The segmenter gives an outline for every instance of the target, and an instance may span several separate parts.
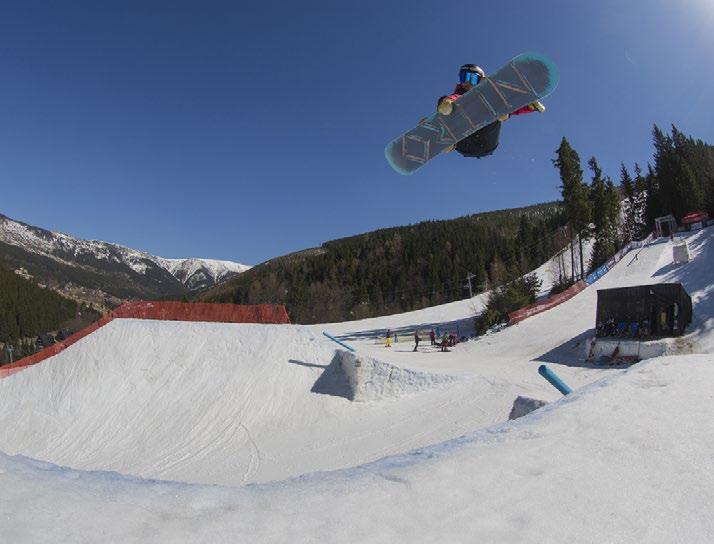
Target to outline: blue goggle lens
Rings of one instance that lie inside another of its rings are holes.
[[[473,85],[477,85],[479,81],[480,77],[478,73],[474,72],[462,71],[460,74],[460,80],[462,83],[467,82],[471,83]]]

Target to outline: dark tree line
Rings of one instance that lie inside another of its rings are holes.
[[[619,187],[603,172],[596,158],[592,156],[587,163],[592,176],[589,183],[585,181],[579,155],[566,138],[562,139],[553,163],[560,173],[564,215],[567,226],[565,233],[571,249],[571,273],[569,278],[560,278],[553,291],[560,291],[591,270],[607,262],[625,242],[644,239],[653,230],[655,217],[671,214],[679,220],[689,212],[704,209],[714,216],[714,147],[684,135],[673,125],[671,135],[666,135],[656,125],[653,130],[654,151],[654,165],[648,165],[648,173],[644,176],[639,165],[635,163],[633,179],[623,162],[621,166]],[[526,276],[510,280],[492,291],[484,312],[475,319],[475,331],[480,334],[495,324],[507,321],[509,313],[533,302],[540,286],[535,276]],[[587,263],[583,251],[583,242],[588,239],[593,240],[592,259]]]
[[[21,338],[35,336],[40,333],[55,329],[64,321],[74,318],[78,310],[77,303],[58,294],[48,289],[40,288],[31,281],[22,277],[7,269],[0,267],[0,341],[4,342]]]
[[[645,176],[637,163],[634,167],[634,179],[625,165],[621,164],[619,188],[602,171],[595,157],[589,159],[588,164],[592,177],[589,185],[584,181],[579,156],[565,137],[557,150],[554,164],[560,172],[564,210],[571,235],[571,245],[576,239],[582,249],[582,240],[591,237],[594,242],[591,268],[595,268],[607,261],[623,243],[644,238],[654,227],[655,218],[670,214],[679,220],[689,212],[701,210],[714,214],[714,147],[685,135],[673,125],[671,135],[666,135],[656,124],[653,129],[654,164],[649,164]],[[578,276],[582,277],[588,270],[581,250]]]
[[[429,221],[410,226],[384,229],[323,244],[319,249],[270,261],[238,276],[235,280],[201,295],[201,300],[242,303],[285,303],[294,323],[325,322],[368,317],[412,310],[462,299],[468,295],[467,275],[471,277],[471,287],[474,294],[509,281],[539,266],[560,249],[555,234],[565,221],[560,204],[553,203],[518,209],[492,212],[443,221]]]
[[[480,329],[506,318],[507,313],[534,299],[536,285],[521,276],[547,261],[566,245],[570,245],[570,274],[564,274],[554,290],[561,290],[607,261],[626,241],[642,239],[653,230],[654,218],[671,213],[679,219],[690,211],[705,209],[714,213],[714,154],[712,146],[682,135],[674,126],[670,136],[654,126],[654,165],[647,165],[647,174],[635,163],[633,178],[625,165],[621,165],[619,186],[603,172],[595,156],[586,161],[590,177],[586,181],[579,154],[564,137],[553,161],[560,174],[563,202],[483,214],[446,221],[435,221],[377,231],[323,244],[320,248],[270,261],[245,273],[233,281],[198,295],[203,300],[242,303],[285,303],[293,321],[299,323],[339,321],[408,311],[464,298],[468,293],[464,286],[469,274],[474,293],[497,288],[487,318],[479,323]],[[585,240],[593,240],[592,259],[588,260],[584,247]]]
[[[64,297],[49,289],[41,288],[31,281],[16,274],[12,271],[0,266],[0,343],[6,343],[13,347],[15,359],[35,351],[34,340],[39,334],[58,330],[63,327],[70,327],[76,329],[97,318],[99,314],[93,310]],[[1,363],[5,358],[0,358]]]
[[[647,193],[646,212],[646,219],[648,226],[652,227],[655,218],[672,213],[678,221],[690,211],[705,210],[714,217],[714,147],[699,140],[686,136],[673,125],[671,135],[665,133],[656,125],[653,130],[654,151],[654,165],[648,165],[648,172],[644,179]]]

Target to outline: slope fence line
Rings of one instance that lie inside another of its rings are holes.
[[[527,318],[548,310],[568,300],[583,290],[588,286],[593,284],[610,270],[631,250],[641,248],[650,243],[654,238],[654,234],[651,232],[645,240],[639,241],[632,241],[626,244],[619,250],[615,254],[609,261],[587,275],[584,280],[580,280],[564,291],[532,304],[514,311],[509,314],[509,324],[515,324]]]
[[[148,301],[132,301],[123,304],[107,315],[65,339],[11,364],[0,366],[0,380],[53,356],[117,318],[127,318],[161,320],[237,323],[289,324],[290,320],[284,306],[267,304],[253,305],[222,304],[216,303],[187,303],[167,301],[156,302]]]

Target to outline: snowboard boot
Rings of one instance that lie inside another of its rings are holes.
[[[453,109],[453,104],[454,100],[448,97],[441,97],[438,103],[437,110],[440,114],[448,116],[452,113]]]

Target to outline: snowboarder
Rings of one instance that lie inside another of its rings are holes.
[[[520,115],[536,111],[545,112],[545,106],[538,100],[509,114],[502,115],[495,121],[472,134],[466,138],[456,143],[454,147],[462,156],[481,158],[492,154],[498,146],[501,124],[514,115]],[[440,97],[437,104],[437,111],[443,115],[450,115],[453,110],[453,104],[461,96],[470,90],[486,77],[483,69],[473,64],[463,64],[459,71],[459,82],[456,86],[454,92],[450,95]]]

